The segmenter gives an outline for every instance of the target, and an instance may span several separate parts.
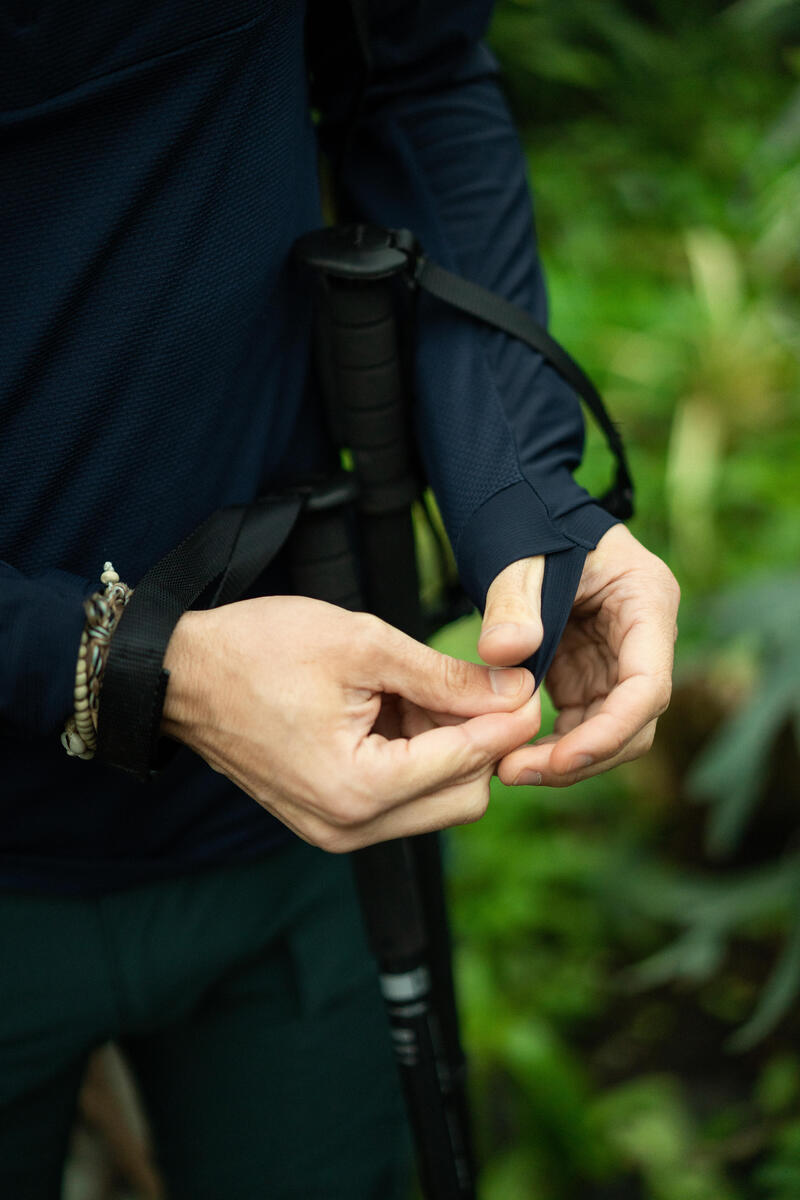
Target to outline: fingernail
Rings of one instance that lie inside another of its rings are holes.
[[[570,773],[579,771],[593,764],[594,759],[591,755],[582,754],[577,756],[572,760],[568,769]]]
[[[540,785],[542,781],[542,776],[540,772],[529,769],[524,769],[517,777],[514,781],[514,785]]]
[[[505,623],[499,623],[482,630],[481,635],[481,639],[497,632],[502,632],[515,635],[519,632],[520,626],[516,623],[507,622]]]
[[[493,691],[499,695],[509,697],[519,694],[523,683],[523,671],[518,668],[491,668],[490,673],[490,680]]]

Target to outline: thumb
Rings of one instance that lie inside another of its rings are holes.
[[[381,692],[399,695],[430,711],[464,717],[512,711],[526,703],[534,692],[533,675],[525,668],[494,669],[443,654],[409,637],[381,620],[375,624],[376,639],[363,646],[362,670],[366,670],[373,686]]]
[[[522,662],[535,652],[541,644],[543,633],[541,617],[541,594],[545,560],[544,556],[535,556],[513,562],[496,576],[488,591],[478,650],[485,662],[497,666],[505,666]]]

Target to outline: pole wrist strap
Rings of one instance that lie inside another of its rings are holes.
[[[233,601],[246,591],[272,560],[286,540],[304,503],[301,495],[286,495],[216,510],[181,543],[147,571],[134,590],[115,631],[105,671],[98,714],[97,751],[102,759],[147,781],[164,762],[159,752],[160,725],[169,674],[162,666],[168,642],[181,615],[193,606],[211,608]]]

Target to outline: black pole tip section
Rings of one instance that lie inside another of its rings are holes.
[[[394,234],[390,231],[369,225],[357,224],[315,230],[299,238],[294,246],[294,254],[303,263],[335,278],[365,281],[390,277],[405,269],[408,264],[408,253],[396,245]]]

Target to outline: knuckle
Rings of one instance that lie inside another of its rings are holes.
[[[637,736],[630,744],[624,753],[622,761],[632,761],[646,755],[652,747],[654,741],[656,724],[654,720],[640,732]]]
[[[344,831],[357,827],[379,815],[382,809],[370,773],[363,771],[359,773],[345,771],[340,764],[331,766],[327,778],[336,782],[326,784],[317,797],[316,807],[327,824]]]
[[[501,761],[496,772],[500,781],[505,786],[510,787],[514,785],[516,779],[519,774],[519,768],[510,765]]]
[[[383,812],[385,805],[383,798],[386,782],[379,768],[373,763],[362,764],[357,774],[350,784],[350,802],[355,818],[358,823],[372,820]]]
[[[445,685],[448,691],[457,694],[462,694],[471,690],[472,676],[471,664],[463,660],[448,656],[443,656],[443,662],[442,667]]]
[[[473,824],[480,820],[485,814],[489,806],[490,790],[488,781],[480,786],[474,786],[468,799],[465,803],[459,823],[464,824]]]
[[[670,674],[666,673],[657,680],[655,696],[655,708],[657,715],[663,714],[668,707],[671,699],[672,691],[672,679]]]
[[[463,745],[459,760],[460,772],[462,776],[470,777],[485,771],[488,765],[495,762],[494,750],[489,748],[481,742],[467,723],[461,727],[463,740]]]
[[[372,814],[368,800],[359,796],[351,791],[343,792],[328,797],[322,808],[325,820],[333,827],[340,830],[348,830],[368,819]]]
[[[491,604],[490,617],[492,623],[498,623],[506,621],[514,621],[519,619],[519,599],[508,592],[504,592],[495,596]]]
[[[363,651],[371,655],[381,649],[385,642],[385,623],[378,617],[370,613],[356,613],[352,615],[354,621],[353,632],[354,636]]]
[[[667,565],[662,562],[660,564],[660,589],[664,597],[676,611],[679,605],[681,596],[681,591],[679,583],[673,573]]]
[[[328,826],[318,832],[313,839],[313,844],[326,853],[335,854],[345,854],[351,849],[351,839],[347,833],[333,826]]]

